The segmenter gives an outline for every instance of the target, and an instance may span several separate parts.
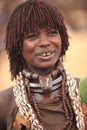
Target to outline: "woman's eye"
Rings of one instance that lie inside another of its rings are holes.
[[[33,40],[37,38],[38,36],[38,34],[34,33],[29,34],[26,38],[26,39],[31,40]]]
[[[54,36],[58,34],[59,32],[55,30],[52,30],[48,32],[49,37],[50,36]]]

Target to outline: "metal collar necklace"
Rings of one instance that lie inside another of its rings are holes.
[[[59,88],[60,86],[61,88],[61,83],[63,78],[61,77],[63,76],[59,76],[59,77],[52,81],[52,86],[49,87],[49,86],[45,88],[40,85],[42,84],[38,83],[35,83],[29,82],[29,85],[32,92],[41,93],[47,93],[51,91],[53,91]],[[49,79],[48,78],[48,80],[49,80]]]
[[[61,77],[59,69],[56,69],[52,71],[52,73],[46,76],[42,77],[40,75],[30,72],[26,72],[28,71],[24,69],[23,72],[24,77],[25,77],[30,80],[31,80],[32,78],[33,82],[30,82],[29,85],[31,87],[31,91],[36,92],[40,92],[40,93],[52,91],[60,87],[61,86],[60,82],[62,81],[62,75]],[[34,79],[35,80],[39,81],[37,82],[39,83],[34,83]],[[55,80],[54,77],[57,77]]]

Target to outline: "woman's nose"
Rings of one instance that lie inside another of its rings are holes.
[[[47,36],[43,36],[42,38],[41,36],[39,43],[40,41],[39,46],[40,47],[45,47],[50,45],[50,41],[48,37]]]

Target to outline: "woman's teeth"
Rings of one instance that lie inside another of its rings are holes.
[[[42,53],[41,55],[45,57],[45,56],[49,56],[53,53],[50,52],[46,52],[48,53]]]

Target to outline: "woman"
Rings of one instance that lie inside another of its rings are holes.
[[[63,57],[68,49],[69,44],[67,31],[66,27],[64,23],[64,19],[60,12],[52,5],[44,1],[40,0],[29,0],[16,7],[10,19],[7,27],[6,38],[6,49],[8,56],[10,64],[10,68],[12,79],[16,79],[16,85],[11,88],[0,93],[0,129],[7,130],[56,130],[54,129],[61,130],[85,130],[84,119],[82,111],[79,93],[77,85],[77,81],[68,74],[65,69],[63,65]],[[4,104],[2,101],[4,98]]]

